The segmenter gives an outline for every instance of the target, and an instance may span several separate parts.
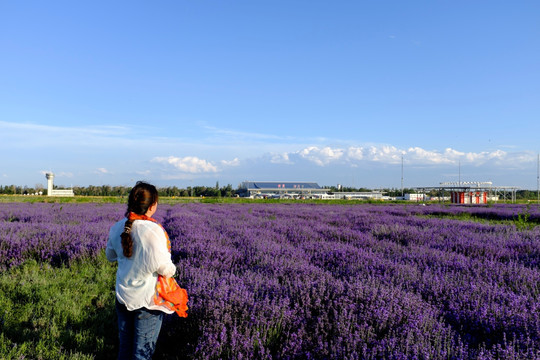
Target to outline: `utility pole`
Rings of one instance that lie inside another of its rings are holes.
[[[460,159],[458,162],[458,186],[461,186],[461,179],[460,164]]]
[[[401,194],[402,198],[404,196],[403,179],[404,179],[403,174],[404,167],[403,166],[403,154],[401,157]]]

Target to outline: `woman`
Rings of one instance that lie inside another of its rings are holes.
[[[130,191],[126,219],[121,220],[111,227],[106,250],[107,259],[112,262],[117,261],[118,265],[116,280],[116,309],[118,318],[119,340],[119,359],[150,359],[154,352],[156,343],[160,330],[164,313],[172,313],[176,311],[173,304],[168,303],[161,298],[156,290],[160,281],[169,280],[176,284],[173,279],[169,279],[175,274],[176,268],[171,259],[167,234],[163,229],[152,217],[156,211],[158,203],[158,192],[154,186],[143,182],[137,182],[136,186]]]

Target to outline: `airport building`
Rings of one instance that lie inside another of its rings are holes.
[[[241,196],[245,197],[258,198],[309,198],[315,196],[320,196],[328,194],[329,189],[320,187],[316,182],[287,182],[265,181],[245,181],[240,186]]]
[[[324,200],[335,199],[358,200],[367,200],[371,199],[378,200],[382,200],[383,196],[381,192],[377,191],[367,192],[333,192],[328,188],[324,188],[313,182],[287,182],[265,181],[245,181],[240,185],[241,197],[261,198],[296,199],[319,199]]]

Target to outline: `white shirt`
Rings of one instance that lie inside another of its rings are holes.
[[[170,314],[174,312],[163,306],[155,305],[153,299],[156,287],[158,274],[171,278],[175,273],[176,267],[173,263],[167,245],[167,240],[163,229],[156,223],[146,220],[134,220],[130,233],[133,240],[133,255],[127,259],[123,254],[120,236],[124,229],[126,218],[111,226],[106,250],[106,257],[110,262],[118,261],[118,266],[116,278],[116,296],[119,302],[125,305],[128,310],[135,310],[143,307],[152,310],[160,310]]]

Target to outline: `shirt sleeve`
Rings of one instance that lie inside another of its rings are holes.
[[[152,271],[166,277],[173,277],[176,271],[176,267],[171,259],[171,255],[168,250],[167,244],[167,240],[164,232],[162,228],[157,225],[152,227],[152,230],[149,235],[149,241],[151,252],[152,263],[155,265]]]
[[[174,275],[176,271],[176,267],[171,261],[171,264],[165,264],[160,267],[157,272],[161,275],[167,278],[174,276]]]
[[[114,232],[112,227],[109,233],[109,236],[106,248],[106,257],[108,261],[113,262],[117,261],[117,254],[112,244],[112,239],[114,235]]]

